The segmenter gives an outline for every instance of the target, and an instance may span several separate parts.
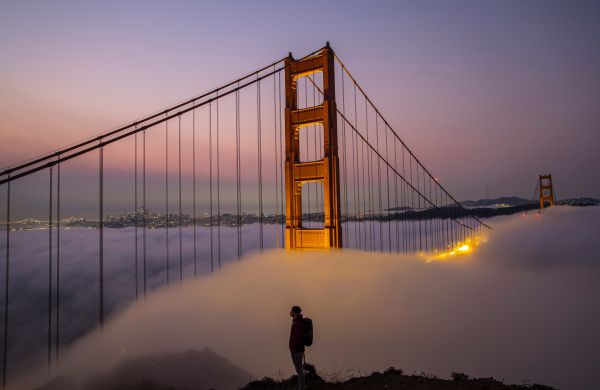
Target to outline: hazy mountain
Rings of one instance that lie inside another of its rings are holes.
[[[507,207],[523,205],[532,203],[532,201],[530,200],[514,196],[510,196],[506,197],[502,197],[491,199],[467,200],[460,202],[464,207]]]
[[[502,197],[490,199],[468,200],[460,202],[462,206],[470,208],[487,207],[498,208],[520,206],[534,204],[538,204],[538,199],[531,200],[509,195],[508,197]],[[571,198],[558,200],[557,204],[561,205],[582,206],[600,205],[600,199],[585,197],[579,197],[577,198]]]
[[[557,203],[562,205],[581,206],[585,206],[600,205],[600,199],[591,198],[587,197],[581,197],[579,198],[572,198],[559,200]]]

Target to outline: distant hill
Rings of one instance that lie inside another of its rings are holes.
[[[474,207],[508,207],[524,205],[534,203],[530,200],[514,196],[509,196],[507,197],[501,197],[493,199],[468,200],[460,202],[462,206],[471,208]]]
[[[577,198],[563,199],[556,202],[560,205],[582,206],[585,206],[600,205],[600,199],[591,198],[587,197],[579,197],[581,198]]]
[[[422,209],[422,210],[405,207],[390,208],[385,210],[390,213],[387,215],[376,215],[367,212],[362,218],[356,218],[362,220],[376,219],[377,220],[413,220],[433,218],[447,218],[451,216],[454,218],[460,218],[470,215],[480,218],[487,218],[504,215],[508,215],[540,209],[538,200],[530,200],[514,196],[491,199],[469,200],[460,202],[462,209],[453,203],[440,207]],[[594,198],[583,197],[579,198],[574,198],[564,199],[557,201],[557,205],[565,205],[583,207],[600,205],[600,200]],[[351,221],[355,217],[347,216],[346,220]]]
[[[469,200],[459,202],[463,207],[470,208],[479,208],[484,207],[499,208],[519,206],[530,205],[539,203],[537,199],[531,200],[509,195],[508,197],[502,197],[491,199]],[[578,198],[571,198],[558,200],[557,204],[561,205],[582,206],[587,206],[600,205],[600,199],[598,199],[587,197],[580,197]]]

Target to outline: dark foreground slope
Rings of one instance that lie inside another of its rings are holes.
[[[296,390],[297,376],[282,380],[267,378],[253,381],[251,375],[209,349],[200,351],[190,350],[180,353],[169,353],[149,355],[125,362],[118,367],[88,380],[85,384],[78,383],[69,378],[58,378],[35,390],[220,390]],[[552,388],[541,385],[507,385],[492,378],[469,378],[466,374],[452,373],[452,379],[442,379],[429,375],[405,375],[401,370],[390,368],[383,372],[375,372],[367,376],[355,377],[344,381],[328,382],[318,375],[313,365],[307,365],[307,384],[309,390],[331,389],[335,390],[374,389],[405,389],[428,390],[438,389],[442,390],[459,389],[475,390],[492,389],[522,389],[551,390]]]
[[[401,370],[390,368],[383,372],[375,372],[367,376],[356,377],[342,382],[326,382],[317,373],[312,372],[307,375],[307,388],[311,390],[345,390],[364,389],[368,390],[383,389],[450,390],[462,389],[475,390],[493,389],[512,390],[521,389],[544,390],[551,390],[551,387],[536,384],[526,385],[507,385],[493,378],[469,378],[466,374],[452,373],[452,379],[448,380],[426,375],[405,375]],[[250,382],[242,390],[296,390],[297,377],[293,376],[285,380],[278,381],[268,378]]]

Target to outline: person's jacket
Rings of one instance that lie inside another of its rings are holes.
[[[304,352],[305,348],[303,340],[303,316],[299,313],[292,321],[289,343],[289,348],[291,353]]]

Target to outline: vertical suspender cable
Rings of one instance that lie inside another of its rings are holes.
[[[451,228],[450,223],[450,209],[448,206],[448,198],[445,193],[444,195],[443,193],[444,199],[444,220],[445,218],[444,225],[444,230],[446,233],[446,245],[444,249],[449,248],[452,242]]]
[[[390,200],[389,177],[389,165],[386,165],[386,178],[387,200],[387,207],[388,229],[388,250],[391,254],[392,239],[391,238],[391,229],[390,206]],[[389,160],[389,150],[388,139],[387,135],[388,131],[387,126],[384,127],[385,134],[386,156],[386,160]]]
[[[415,239],[414,246],[415,251],[421,251],[421,238],[420,233],[421,229],[420,218],[421,218],[420,211],[420,196],[418,192],[419,186],[419,172],[418,163],[419,162],[415,161],[415,175],[416,185],[411,181],[411,185],[417,190],[410,189],[411,193],[414,198],[414,207],[415,213],[414,215],[415,223],[413,231]],[[411,163],[412,161],[412,154],[411,156]]]
[[[442,206],[441,226],[442,242],[442,249],[444,252],[447,248],[448,239],[447,226],[447,208],[446,201],[444,193],[440,190],[440,202]]]
[[[457,241],[456,236],[454,219],[455,217],[455,210],[453,201],[449,198],[448,201],[450,206],[449,210],[451,219],[449,222],[451,230],[451,248],[454,248],[456,241]]]
[[[430,201],[434,203],[433,208],[430,205],[429,222],[429,227],[431,247],[429,249],[434,250],[437,242],[437,238],[435,233],[434,224],[435,221],[433,219],[436,215],[433,213],[437,213],[437,205],[435,201],[436,200],[432,200],[432,185],[431,178],[428,178],[427,180],[429,184],[429,197]]]
[[[439,225],[440,211],[441,209],[438,197],[439,195],[437,183],[433,178],[433,188],[435,199],[434,201],[435,205],[435,213],[432,218],[435,218],[433,222],[434,236],[434,250],[436,251],[440,250],[440,234]]]
[[[100,147],[99,152],[99,321],[100,327],[103,327],[104,317],[104,283],[103,276],[104,278],[103,267],[104,269],[103,259],[104,223],[104,201],[103,197],[104,193],[103,160],[103,147]]]
[[[430,236],[431,250],[435,249],[437,242],[437,237],[435,233],[436,232],[435,227],[435,221],[434,219],[437,213],[437,205],[436,201],[432,196],[432,178],[428,177],[429,188],[430,200],[434,205],[430,205],[430,211],[429,215],[430,221],[429,220],[430,228]]]
[[[279,150],[280,161],[279,163],[281,175],[280,186],[280,192],[282,199],[280,205],[280,214],[282,217],[281,227],[282,247],[283,249],[285,246],[285,222],[284,203],[285,205],[284,184],[285,179],[284,176],[284,154],[283,121],[283,117],[282,113],[283,111],[282,96],[281,92],[282,88],[281,81],[281,70],[278,74],[278,78],[279,86],[278,90],[279,112],[279,144],[280,152]]]
[[[448,218],[448,212],[447,199],[445,194],[441,193],[442,202],[443,206],[443,227],[444,243],[443,250],[444,250],[448,249],[448,245],[450,241],[449,239]]]
[[[217,97],[216,104],[216,146],[217,180],[217,243],[218,243],[217,247],[218,251],[217,255],[218,261],[218,266],[220,270],[221,264],[221,233],[220,229],[221,225],[220,212],[220,169],[219,146],[219,100]],[[218,91],[217,96],[218,98]]]
[[[428,204],[429,199],[426,195],[427,192],[426,177],[427,176],[424,171],[424,166],[421,167],[422,173],[422,182],[423,186],[422,190],[423,198],[423,209],[422,213],[423,223],[424,245],[424,251],[428,253],[430,241],[429,240],[428,224],[429,202]]]
[[[277,75],[275,73],[273,76],[273,96],[274,118],[274,153],[275,175],[275,193],[276,197],[275,212],[275,222],[276,248],[280,247],[279,246],[279,229],[278,225],[279,221],[279,169],[278,164],[277,125],[277,106],[276,83],[276,79]],[[275,66],[273,66],[273,71],[275,71]]]
[[[395,210],[394,214],[395,218],[395,224],[396,246],[396,251],[399,252],[400,239],[399,234],[399,221],[398,217],[399,213],[398,204],[398,184],[397,175],[394,175],[394,200],[395,198],[394,206]],[[397,153],[396,146],[397,144],[395,136],[394,139],[393,147],[394,153],[394,169],[399,172],[399,169],[397,161]]]
[[[193,198],[192,202],[193,214],[193,244],[194,266],[194,277],[198,276],[197,275],[197,228],[196,205],[196,142],[195,119],[195,110],[192,110],[192,177],[192,192]],[[211,237],[211,248],[212,246],[212,235]],[[212,218],[211,220],[211,230],[212,228]],[[212,183],[212,175],[211,177],[211,185]],[[195,107],[195,100],[193,104]],[[212,168],[211,170],[211,176],[212,174]],[[211,206],[212,208],[212,201]],[[212,196],[212,190],[211,193]]]
[[[165,120],[165,195],[166,223],[166,281],[168,286],[170,279],[170,261],[169,257],[170,253],[169,248],[169,227],[170,223],[169,206],[169,196],[168,169],[168,120]],[[168,116],[168,113],[165,113],[165,116]]]
[[[55,332],[56,344],[56,358],[58,361],[59,353],[59,328],[60,320],[59,322],[60,306],[60,217],[60,207],[61,185],[61,168],[60,163],[57,166],[57,201],[56,205],[57,211],[56,222],[57,220],[56,229],[56,239],[57,243],[56,256],[56,326]]]
[[[7,370],[8,338],[9,296],[9,282],[10,260],[10,209],[11,187],[11,182],[8,180],[7,187],[6,212],[6,233],[5,264],[5,280],[4,303],[4,313],[3,361],[3,388],[6,388]],[[10,173],[8,177],[10,180]]]
[[[445,204],[445,200],[444,195],[440,188],[439,194],[440,200],[441,213],[440,220],[440,237],[441,241],[440,248],[441,252],[446,250],[447,239],[446,220],[446,212],[447,212]]]
[[[208,142],[209,150],[209,201],[210,207],[209,205],[210,237],[210,255],[211,273],[214,272],[214,263],[213,234],[213,201],[212,178],[212,103],[209,103],[209,144]]]
[[[444,213],[442,200],[441,195],[441,193],[439,185],[437,185],[437,179],[436,181],[436,196],[437,202],[440,208],[440,213],[438,216],[438,222],[437,226],[438,232],[438,250],[443,252],[444,246],[443,222],[443,217]]]
[[[178,167],[179,195],[179,219],[178,223],[179,227],[179,258],[180,282],[183,278],[183,272],[182,239],[182,225],[183,221],[182,214],[182,170],[181,145],[182,147],[181,138],[181,114],[178,117]]]
[[[48,320],[47,335],[48,339],[47,342],[47,363],[49,367],[51,363],[51,356],[52,342],[51,338],[52,332],[52,240],[53,218],[52,214],[53,194],[53,168],[50,166],[49,175],[49,200],[48,229]]]
[[[364,222],[363,231],[364,235],[363,240],[365,251],[367,248],[367,224],[369,224],[367,217],[365,217],[367,213],[367,208],[366,201],[367,197],[363,192],[363,203],[362,222]],[[362,178],[362,186],[364,192],[366,190],[365,181],[365,155],[364,151],[365,141],[361,138],[360,142],[361,148],[361,154],[362,160],[361,158]]]
[[[421,252],[423,251],[422,236],[422,222],[421,224],[422,216],[422,211],[421,200],[422,196],[417,193],[418,207],[418,211],[419,233],[419,251]],[[417,186],[417,190],[420,194],[420,182],[419,167],[420,165],[417,161],[416,166],[416,174]]]
[[[345,235],[345,242],[348,243],[349,241],[348,214],[349,215],[348,209],[349,207],[347,186],[348,182],[347,165],[347,146],[345,126],[345,121],[342,121],[342,125],[343,163],[343,170],[344,192],[344,197],[345,211],[344,215],[345,225],[344,231]],[[345,97],[344,78],[344,74],[343,69],[341,73],[342,89],[342,112],[346,115],[345,108]],[[337,121],[337,115],[336,118]]]
[[[263,227],[263,200],[262,177],[262,140],[261,117],[261,85],[259,80],[257,83],[257,124],[258,146],[258,187],[259,209],[259,247],[262,252],[263,248],[264,242],[263,236],[264,234]]]
[[[235,100],[236,102],[235,106],[236,114],[236,178],[237,196],[236,200],[237,204],[237,240],[238,262],[241,258],[241,206],[240,201],[241,197],[240,194],[241,190],[240,173],[240,132],[239,101],[239,90],[236,90],[235,95]]]
[[[434,241],[434,250],[439,250],[440,246],[439,225],[439,211],[440,207],[438,199],[438,188],[437,184],[434,178],[430,183],[433,188],[435,199],[434,198],[435,208],[435,215],[431,218],[436,218],[432,222],[433,227]]]
[[[240,254],[239,252],[240,260],[243,255],[242,236],[242,179],[241,166],[242,168],[241,159],[241,113],[239,101],[239,93],[238,96],[238,103],[237,107],[238,113],[238,184],[239,188],[238,197],[239,209],[238,218],[238,222],[239,241],[240,243],[239,248]]]
[[[451,237],[450,236],[450,226],[448,223],[449,218],[450,218],[448,206],[448,199],[446,196],[446,194],[442,193],[442,196],[444,204],[444,235],[445,237],[444,250],[450,248]]]
[[[429,240],[428,237],[428,229],[427,212],[426,207],[428,208],[427,199],[425,199],[425,195],[423,195],[423,212],[421,213],[423,216],[424,221],[423,222],[424,227],[425,245],[425,251],[428,251]],[[423,187],[422,194],[425,194],[426,190],[426,176],[424,172],[422,172],[423,178]],[[422,171],[425,170],[421,166]]]
[[[359,158],[358,151],[359,146],[358,141],[358,135],[355,130],[354,134],[356,150],[357,150],[356,164],[357,178],[356,189],[358,208],[358,214],[360,217],[358,225],[358,244],[359,249],[362,249],[362,236],[361,227],[364,228],[363,224],[364,218],[364,206],[363,209],[363,213],[361,216],[360,201],[360,197],[361,177],[362,176],[362,182],[364,186],[364,171],[361,174],[360,167],[362,166],[364,170],[364,166],[363,164],[359,165],[359,160],[364,162],[364,156],[363,152],[362,141],[360,147],[361,153]],[[353,83],[354,109],[354,124],[356,129],[358,130],[357,98],[357,93],[356,95],[357,87],[356,82]],[[364,195],[363,197],[363,205],[364,203]],[[366,243],[365,246],[366,249]]]
[[[439,246],[440,251],[444,251],[446,247],[445,222],[445,215],[446,211],[444,206],[444,202],[442,188],[438,184],[438,197],[441,210],[442,208],[439,223],[439,228],[440,248]]]
[[[369,224],[369,231],[370,249],[373,250],[374,248],[373,215],[372,196],[371,165],[371,161],[372,157],[370,148],[367,146],[370,144],[369,135],[369,131],[367,102],[365,97],[365,122],[366,140],[367,171],[367,179],[368,187],[365,188],[368,194],[368,212],[370,213]]]
[[[451,245],[453,248],[457,240],[456,239],[454,221],[449,221],[451,230]],[[455,220],[455,205],[454,203],[450,203],[451,201],[449,198],[449,202],[451,206],[450,213],[451,218]]]
[[[379,228],[380,246],[380,250],[383,251],[383,235],[382,228],[383,230],[382,223],[382,206],[381,183],[381,158],[378,157],[377,160],[378,165],[377,169],[378,173],[378,188],[379,214]],[[379,140],[378,119],[378,115],[376,112],[375,117],[375,123],[377,152],[379,152]],[[387,149],[386,151],[386,159],[387,157]]]
[[[352,158],[352,165],[353,187],[354,218],[354,236],[355,246],[358,250],[360,247],[360,233],[359,214],[359,201],[357,175],[357,164],[358,154],[356,150],[356,132],[352,131],[351,134]],[[354,118],[356,126],[356,98],[355,101],[355,116]],[[356,91],[356,88],[353,90]]]
[[[369,206],[371,214],[371,247],[374,252],[376,247],[375,216],[375,195],[374,174],[375,168],[373,158],[374,158],[373,148],[369,146],[371,142],[366,146],[369,157],[368,161],[370,169],[370,172],[368,176],[369,180],[369,186],[370,202]],[[365,104],[366,119],[367,125],[367,135],[369,134],[368,117],[368,108],[367,104]],[[367,102],[365,97],[365,103]]]
[[[415,251],[417,246],[416,243],[416,227],[414,222],[416,214],[415,207],[415,203],[414,199],[415,193],[412,188],[406,190],[410,193],[411,215],[411,219],[409,222],[409,229],[411,233],[411,251]],[[412,159],[412,155],[409,154],[409,160],[410,180],[410,184],[414,189],[413,178]]]
[[[134,233],[135,237],[134,242],[134,263],[135,291],[135,295],[136,301],[138,298],[138,223],[139,225],[138,218],[138,180],[137,176],[138,170],[138,160],[137,156],[138,150],[138,137],[136,132],[134,136],[134,214]]]
[[[404,150],[404,144],[399,144],[402,148],[402,177],[404,177],[404,181],[402,181],[401,202],[404,210],[402,213],[402,237],[403,249],[405,253],[408,252],[409,242],[410,221],[407,221],[407,217],[409,209],[408,206],[408,201],[406,191],[406,162]]]
[[[147,291],[146,274],[147,276],[146,270],[147,240],[147,216],[146,193],[146,131],[144,130],[142,134],[143,158],[143,181],[142,185],[143,189],[142,205],[143,237],[143,288],[144,296],[146,296]]]
[[[428,250],[430,251],[433,249],[434,239],[432,228],[432,213],[434,210],[432,207],[431,203],[433,203],[431,195],[431,182],[429,177],[424,175],[425,183],[429,183],[429,189],[427,207],[428,208],[426,216],[426,220],[427,224],[426,223],[428,242]],[[427,187],[427,184],[424,185]]]

